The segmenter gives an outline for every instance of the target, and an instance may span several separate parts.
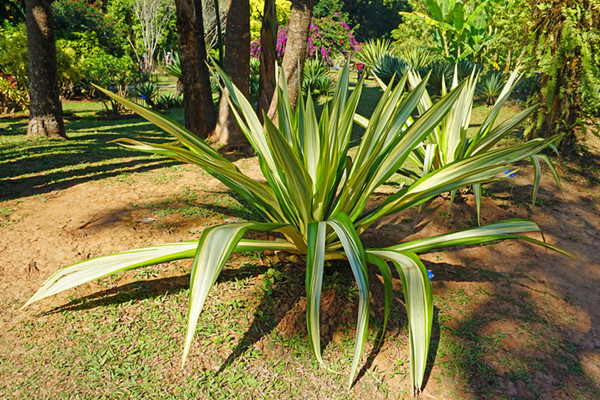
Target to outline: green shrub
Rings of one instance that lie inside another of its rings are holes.
[[[125,28],[120,24],[104,15],[99,2],[90,3],[85,0],[57,0],[52,2],[55,30],[57,39],[62,39],[73,40],[77,33],[92,32],[97,36],[100,46],[108,53],[119,57],[123,56],[127,43],[125,33]]]
[[[116,57],[102,52],[97,54],[90,55],[85,58],[82,66],[85,79],[88,84],[100,85],[104,87],[110,88],[118,93],[122,96],[126,96],[129,92],[129,86],[138,79],[139,75],[134,62],[128,56]],[[109,98],[109,102],[114,113],[119,112],[122,108],[119,103]],[[89,93],[93,98],[99,94],[94,86],[89,86]],[[103,99],[105,97],[100,93]]]
[[[27,91],[20,88],[15,80],[0,73],[0,114],[13,112],[26,109],[29,107],[29,101]]]
[[[550,144],[546,140],[536,140],[507,149],[488,152],[444,167],[425,176],[413,184],[404,188],[377,205],[366,208],[371,194],[390,178],[452,108],[460,106],[457,102],[465,84],[460,85],[408,126],[410,116],[423,96],[426,81],[407,94],[404,89],[406,80],[385,90],[370,120],[355,114],[362,89],[360,85],[349,93],[349,69],[347,65],[341,73],[335,93],[318,118],[311,95],[304,98],[300,91],[297,109],[291,110],[284,76],[277,94],[279,110],[277,127],[268,118],[263,126],[246,98],[217,66],[219,75],[231,96],[230,101],[242,130],[258,156],[264,179],[255,180],[246,175],[205,142],[176,123],[159,114],[106,91],[107,95],[125,105],[173,135],[179,143],[148,143],[127,139],[117,141],[123,146],[147,152],[166,155],[201,167],[251,204],[264,221],[233,223],[213,226],[204,230],[199,240],[160,245],[83,261],[60,270],[51,276],[25,305],[81,284],[122,271],[184,258],[192,258],[186,337],[182,363],[187,358],[200,314],[209,292],[233,252],[269,250],[285,251],[306,263],[307,324],[309,339],[319,364],[325,364],[321,354],[319,308],[325,261],[347,260],[358,286],[359,298],[355,348],[348,382],[351,386],[357,372],[369,325],[369,298],[368,265],[375,267],[382,273],[385,291],[385,313],[382,331],[386,328],[392,301],[392,277],[389,262],[395,267],[401,279],[407,309],[412,382],[417,392],[422,388],[432,329],[433,301],[430,281],[426,268],[415,254],[449,246],[476,244],[505,239],[521,238],[556,250],[553,246],[519,234],[539,230],[536,224],[523,220],[512,220],[438,236],[405,242],[385,248],[364,248],[359,236],[372,224],[387,215],[416,206],[439,193],[492,180],[510,164],[536,153]],[[367,128],[354,155],[349,156],[351,132],[354,118]],[[274,239],[243,239],[244,234],[251,231],[275,232]]]
[[[28,92],[28,82],[27,78],[28,74],[27,37],[25,24],[20,24],[13,26],[6,24],[0,27],[0,72],[6,76],[10,76],[16,83],[20,91]]]

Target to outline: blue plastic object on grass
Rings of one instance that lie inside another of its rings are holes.
[[[431,271],[427,270],[427,272],[430,282],[433,279],[434,275]]]
[[[516,175],[516,173],[511,171],[512,170],[507,170],[503,172],[505,173],[503,174],[508,175],[509,178],[514,178]]]

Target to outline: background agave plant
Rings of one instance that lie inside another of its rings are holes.
[[[209,292],[232,252],[267,249],[285,251],[306,262],[307,325],[309,338],[317,360],[324,365],[320,343],[319,308],[325,262],[329,260],[346,260],[356,280],[359,296],[355,347],[348,383],[352,384],[358,368],[369,325],[369,266],[376,266],[383,277],[385,292],[384,332],[389,317],[392,294],[392,274],[389,261],[400,276],[407,307],[412,383],[417,393],[422,388],[431,334],[433,314],[432,292],[428,273],[416,254],[455,245],[467,245],[507,239],[521,239],[560,251],[556,247],[520,234],[540,230],[536,224],[523,220],[512,220],[438,236],[406,242],[385,248],[364,248],[359,236],[373,223],[383,216],[415,206],[440,193],[492,180],[506,168],[504,164],[534,155],[549,144],[543,141],[528,142],[511,148],[482,153],[431,172],[388,198],[380,205],[366,209],[370,195],[392,175],[442,120],[449,110],[460,106],[461,84],[408,125],[408,120],[425,93],[426,79],[409,92],[405,91],[406,76],[398,85],[386,89],[370,119],[354,115],[361,93],[361,86],[349,91],[349,69],[347,65],[341,73],[335,93],[318,118],[311,96],[300,97],[296,111],[290,108],[284,78],[278,92],[278,127],[266,117],[264,127],[244,96],[216,66],[218,73],[229,91],[239,124],[256,152],[266,183],[253,180],[204,142],[176,123],[155,112],[108,92],[104,92],[174,136],[179,143],[147,143],[126,139],[117,140],[121,145],[143,151],[165,155],[200,166],[249,202],[265,220],[258,222],[243,222],[213,226],[204,230],[199,240],[159,245],[91,259],[63,268],[51,276],[25,305],[84,283],[122,271],[184,258],[192,258],[186,336],[182,364],[187,357],[200,313]],[[367,127],[355,155],[349,156],[350,137],[354,118]],[[242,238],[247,231],[272,231],[283,236],[272,240],[252,240]]]
[[[428,67],[439,58],[437,55],[426,47],[405,47],[398,50],[399,57],[405,61],[412,69],[416,70],[420,70]]]
[[[154,82],[148,81],[143,82],[139,83],[135,86],[135,91],[138,96],[143,99],[146,104],[153,109],[156,109],[156,104],[155,100],[158,95],[158,86]]]
[[[499,143],[503,139],[532,114],[537,106],[532,106],[500,124],[494,125],[502,106],[509,97],[519,78],[518,68],[510,75],[498,95],[498,99],[477,131],[472,137],[467,135],[471,119],[471,113],[478,74],[474,68],[470,77],[459,85],[458,68],[455,69],[452,89],[460,91],[457,106],[447,113],[441,122],[423,144],[415,148],[409,160],[419,168],[417,174],[405,169],[400,171],[407,176],[418,179],[455,162],[465,160],[499,150],[494,150]],[[546,162],[560,189],[560,181],[554,165],[548,155],[540,153],[546,146],[527,156],[531,161],[534,167],[534,187],[532,201],[535,205],[541,174],[540,162]],[[480,221],[481,197],[481,183],[473,184],[478,221]],[[421,114],[426,113],[433,105],[430,96],[425,92],[418,107]],[[408,75],[411,86],[416,87],[423,82],[419,74],[411,71]],[[554,143],[561,137],[555,136],[543,141],[548,147],[558,154]],[[518,148],[520,145],[511,146],[507,144],[504,149]],[[446,87],[442,83],[442,94],[446,93]],[[456,191],[451,191],[453,200]],[[510,162],[504,165],[510,166]],[[514,167],[509,167],[514,171]]]
[[[355,55],[356,59],[363,63],[369,69],[373,68],[373,67],[382,56],[387,55],[392,55],[392,44],[390,40],[386,39],[372,39],[365,42],[361,50]]]
[[[441,88],[448,85],[452,80],[453,74],[453,70],[450,64],[443,61],[433,61],[429,66],[422,68],[418,70],[421,76],[425,76],[430,73],[427,90],[429,94],[437,96],[441,94]]]
[[[376,61],[372,68],[373,75],[382,80],[385,84],[389,84],[394,79],[395,79],[394,83],[399,82],[400,78],[405,74],[409,67],[409,65],[402,59],[390,54],[384,54]]]
[[[167,75],[172,76],[178,79],[181,79],[182,75],[181,64],[180,58],[178,52],[173,52],[172,56],[171,63],[169,64],[165,67],[165,71]]]
[[[314,94],[319,95],[328,95],[332,90],[334,86],[333,80],[329,74],[329,70],[320,59],[309,59],[306,63],[303,72],[302,88],[305,95],[310,95]]]
[[[505,81],[505,77],[503,73],[499,71],[494,71],[486,74],[481,77],[479,82],[477,85],[477,92],[485,96],[486,98],[486,104],[490,106],[494,105],[498,97],[502,92],[504,85]]]

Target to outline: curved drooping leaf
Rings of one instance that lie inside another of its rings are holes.
[[[566,255],[575,257],[574,255],[551,244],[525,236],[518,233],[541,232],[539,226],[533,222],[522,219],[512,219],[473,228],[470,228],[455,232],[406,242],[390,247],[390,249],[420,253],[448,247],[474,245],[509,239],[517,239],[526,241]]]
[[[392,276],[391,271],[387,263],[381,258],[367,252],[367,262],[376,265],[380,271],[384,282],[384,319],[379,340],[380,341],[384,338],[389,318],[391,308],[391,304],[393,296],[393,287]]]
[[[325,235],[327,223],[324,221],[310,223],[308,227],[307,234],[308,241],[307,246],[306,275],[306,280],[305,285],[307,300],[307,308],[306,315],[308,335],[315,355],[321,365],[325,365],[321,356],[320,333],[320,300],[323,277],[323,273],[325,250]]]
[[[187,330],[182,361],[182,367],[187,357],[200,313],[210,290],[218,277],[229,257],[236,248],[244,233],[249,230],[256,231],[275,231],[284,226],[283,224],[248,223],[242,223],[214,226],[204,230],[198,244],[195,254],[190,279],[189,302],[187,320]]]
[[[124,271],[189,258],[193,258],[199,245],[199,240],[159,245],[102,256],[79,262],[62,268],[50,276],[30,299],[24,304],[22,308],[42,299],[86,283]],[[295,247],[285,240],[246,240],[238,241],[235,252],[266,250],[277,250],[291,252],[295,252]]]
[[[319,320],[320,297],[326,248],[326,229],[329,224],[339,239],[345,254],[342,256],[348,260],[356,280],[359,292],[359,306],[357,320],[356,339],[351,370],[349,377],[349,386],[351,386],[355,376],[362,353],[368,331],[369,319],[369,290],[366,253],[350,219],[344,214],[339,214],[326,221],[314,222],[308,225],[308,247],[306,280],[307,302],[307,325],[309,338],[318,361],[325,366],[321,354]]]
[[[359,292],[359,302],[356,332],[356,340],[348,387],[350,388],[354,380],[368,331],[369,319],[369,287],[367,267],[366,254],[359,237],[349,217],[341,213],[327,221],[336,233],[340,240],[353,273],[356,280]]]
[[[423,383],[430,343],[433,319],[433,299],[430,281],[425,267],[415,254],[407,251],[401,251],[387,248],[379,250],[371,249],[367,250],[368,254],[391,261],[395,266],[401,278],[406,305],[409,328],[409,339],[411,382],[416,392],[420,392]]]

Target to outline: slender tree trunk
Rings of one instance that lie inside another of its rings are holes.
[[[207,138],[214,129],[217,119],[216,111],[212,99],[207,61],[206,47],[204,37],[204,31],[201,0],[176,0],[176,10],[179,52],[182,74],[181,79],[184,97],[184,115],[186,128],[202,138]]]
[[[30,114],[27,136],[60,138],[66,138],[65,132],[57,78],[56,52],[52,14],[49,2],[45,0],[26,0],[26,20],[28,47],[29,76]]]
[[[314,3],[314,0],[292,0],[290,19],[288,30],[288,36],[282,66],[286,79],[291,107],[295,109],[297,103],[299,86],[301,82],[302,75],[307,53],[307,46]],[[275,120],[277,111],[277,96],[274,96],[270,106],[268,114],[270,119]]]
[[[225,55],[223,63],[223,69],[242,93],[249,99],[250,49],[250,9],[248,0],[230,0],[228,10],[225,37]],[[231,148],[247,150],[249,145],[247,140],[239,127],[227,100],[228,93],[224,89],[220,101],[218,122],[212,140]]]
[[[276,54],[276,46],[277,26],[276,9],[275,0],[266,0],[264,8],[261,32],[260,73],[258,100],[258,105],[257,109],[259,118],[262,122],[263,111],[268,112],[276,87],[275,76]]]

